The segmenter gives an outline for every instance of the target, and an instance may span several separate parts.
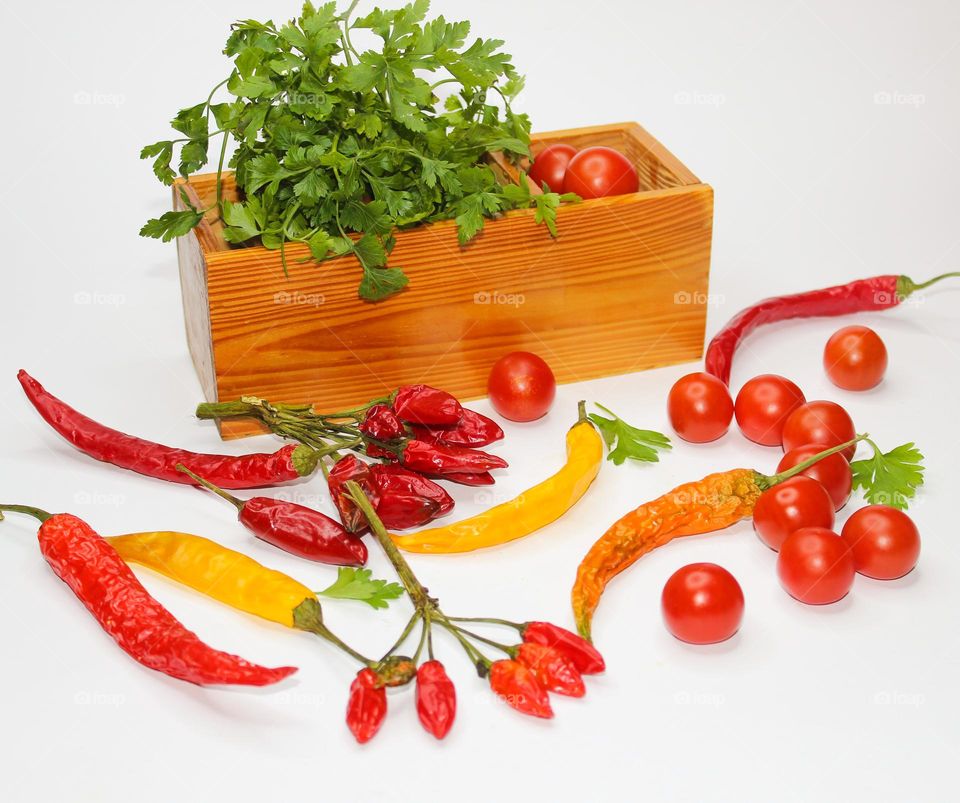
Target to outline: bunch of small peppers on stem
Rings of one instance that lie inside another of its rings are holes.
[[[604,671],[604,663],[599,651],[576,634],[546,622],[516,623],[501,619],[474,617],[455,617],[447,615],[422,584],[395,545],[366,495],[357,483],[349,479],[344,488],[369,523],[371,531],[395,569],[413,605],[413,612],[395,643],[378,661],[364,657],[339,639],[328,639],[364,665],[351,684],[346,721],[358,742],[367,742],[377,733],[387,714],[387,688],[407,685],[415,681],[417,714],[426,730],[441,740],[452,727],[456,712],[456,691],[442,663],[434,656],[433,631],[436,626],[448,632],[459,643],[481,678],[487,678],[493,691],[512,708],[529,715],[546,718],[553,717],[548,692],[581,698],[585,692],[582,675]],[[464,624],[476,622],[515,628],[523,640],[514,644],[504,644],[468,630]],[[409,656],[399,652],[418,626],[420,633],[415,651]],[[483,651],[490,647],[507,656],[493,661]]]

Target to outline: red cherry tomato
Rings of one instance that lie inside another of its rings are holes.
[[[733,417],[734,405],[727,386],[715,376],[702,372],[695,372],[680,378],[672,387],[668,396],[668,413],[671,424],[679,436],[688,442],[703,443],[715,440],[726,432]]]
[[[817,527],[807,527],[794,531],[782,544],[777,561],[777,571],[781,584],[790,595],[802,602],[809,604],[828,604],[838,601],[846,595],[852,586],[855,573],[853,556],[846,541],[830,529]]]
[[[827,490],[818,482],[808,477],[797,476],[767,490],[759,496],[753,514],[753,526],[761,540],[771,549],[778,551],[788,536],[796,530],[807,527],[832,528],[834,524],[834,503]]]
[[[773,446],[780,445],[783,426],[788,416],[805,401],[804,395],[798,386],[782,376],[770,374],[764,374],[755,377],[744,384],[737,396],[735,404],[736,419],[744,435],[751,440],[764,445]]]
[[[831,382],[842,389],[856,391],[868,390],[878,385],[883,378],[888,364],[887,350],[883,341],[876,332],[867,327],[854,325],[841,328],[830,337],[825,347],[823,358],[824,368]]]
[[[782,445],[785,453],[809,443],[825,444],[830,447],[849,441],[856,437],[853,421],[844,408],[834,402],[822,400],[817,400],[805,403],[792,412],[783,425],[782,436]],[[848,461],[854,456],[856,445],[844,449],[841,453]]]
[[[801,476],[807,476],[822,484],[832,498],[836,510],[840,510],[848,501],[852,488],[852,474],[849,463],[842,453],[837,453],[821,460],[801,472]],[[807,444],[791,450],[784,455],[777,467],[777,473],[785,471],[831,447],[823,444]]]
[[[571,159],[567,167],[563,188],[564,192],[573,192],[586,200],[608,196],[634,193],[639,190],[639,177],[633,164],[621,153],[611,148],[599,146],[582,149]]]
[[[562,143],[557,143],[548,146],[536,155],[528,175],[539,187],[545,182],[551,190],[558,193],[563,192],[564,180],[569,162],[578,151],[575,147]]]
[[[555,397],[556,387],[555,377],[548,364],[540,357],[532,353],[519,351],[505,355],[493,365],[488,380],[488,393],[494,409],[507,419],[524,422],[540,418],[548,411]]]
[[[661,607],[666,626],[670,633],[680,640],[695,644],[708,644],[726,640],[736,633],[741,623],[744,609],[744,597],[740,585],[730,572],[716,564],[708,563],[693,563],[678,569],[668,580],[664,587],[661,598]]]
[[[841,535],[852,551],[855,568],[860,573],[873,578],[885,580],[896,579],[910,572],[916,564],[920,553],[920,539],[918,529],[912,520],[900,510],[885,505],[872,505],[856,511],[845,523]]]

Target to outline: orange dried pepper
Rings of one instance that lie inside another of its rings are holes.
[[[586,639],[591,639],[591,621],[606,585],[617,575],[645,554],[675,538],[721,530],[751,515],[758,498],[763,491],[794,476],[820,460],[845,449],[867,436],[859,436],[854,440],[826,450],[787,470],[769,477],[751,469],[738,469],[710,475],[699,481],[684,484],[628,513],[612,525],[592,547],[580,563],[571,596],[574,616],[579,633]]]

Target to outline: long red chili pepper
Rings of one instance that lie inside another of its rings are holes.
[[[165,446],[132,436],[104,426],[75,410],[45,390],[39,382],[21,369],[18,378],[28,398],[47,423],[74,446],[93,458],[158,479],[185,484],[194,484],[192,479],[176,470],[176,464],[181,463],[211,479],[223,488],[240,489],[270,486],[307,476],[316,469],[317,456],[314,450],[302,445],[287,445],[275,452],[237,456],[201,454]]]
[[[860,311],[883,310],[896,306],[913,293],[949,277],[960,277],[960,272],[950,272],[921,283],[916,283],[907,276],[897,275],[886,275],[857,280],[850,283],[802,293],[768,298],[743,310],[733,317],[711,340],[705,353],[705,370],[728,385],[734,354],[740,342],[755,329],[769,323],[801,317],[836,316]]]
[[[368,552],[366,546],[360,538],[348,532],[340,523],[318,511],[296,503],[260,496],[244,501],[235,497],[181,465],[179,469],[194,479],[197,483],[230,502],[237,508],[239,521],[259,538],[298,557],[334,565],[361,566],[366,563]]]
[[[201,685],[232,684],[263,686],[278,682],[297,671],[295,667],[267,668],[210,647],[188,630],[147,591],[112,546],[81,519],[69,514],[50,514],[35,508],[16,505],[0,505],[0,511],[18,512],[33,516],[41,521],[38,536],[41,553],[55,572],[71,589],[118,645],[139,663],[178,679]]]

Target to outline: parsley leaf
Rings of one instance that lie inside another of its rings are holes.
[[[368,569],[358,569],[350,567],[339,567],[336,581],[326,589],[317,593],[330,598],[355,600],[364,602],[375,609],[384,609],[388,607],[390,600],[400,598],[404,592],[401,585],[395,582],[390,583],[380,579],[371,579],[372,572]]]
[[[408,279],[399,267],[387,264],[396,229],[416,224],[455,219],[460,243],[464,247],[483,230],[486,220],[513,209],[534,209],[534,219],[556,237],[558,208],[574,197],[549,193],[534,196],[526,185],[513,187],[486,162],[486,152],[501,151],[512,162],[529,155],[529,119],[511,106],[524,83],[499,39],[470,38],[470,23],[429,17],[429,0],[413,0],[395,9],[375,8],[364,16],[353,17],[354,1],[339,13],[335,2],[305,3],[299,16],[282,24],[246,19],[233,24],[223,52],[233,60],[231,73],[200,103],[181,109],[170,123],[177,135],[144,147],[140,158],[153,160],[153,173],[168,186],[180,175],[188,178],[206,166],[212,139],[220,137],[214,152],[232,153],[228,161],[220,160],[217,173],[232,169],[241,200],[233,203],[219,197],[209,209],[168,213],[148,222],[140,233],[167,240],[185,233],[214,208],[224,221],[227,241],[236,244],[259,240],[264,248],[282,250],[291,241],[307,245],[313,261],[352,253],[362,272],[359,297],[377,302],[405,288]],[[354,45],[360,41],[377,43],[360,51]],[[346,233],[360,235],[354,244]]]
[[[668,450],[672,448],[669,438],[658,432],[638,429],[622,420],[606,407],[596,402],[596,406],[612,417],[607,418],[594,413],[589,414],[589,418],[598,428],[609,450],[607,459],[619,466],[628,459],[644,462],[659,462],[658,450]]]
[[[881,453],[879,448],[869,438],[867,441],[873,449],[874,453],[870,458],[852,461],[850,465],[853,475],[853,487],[863,489],[866,501],[872,504],[883,504],[903,510],[907,508],[910,500],[915,497],[916,489],[923,485],[925,468],[922,463],[924,457],[912,442],[901,445],[886,453]]]

